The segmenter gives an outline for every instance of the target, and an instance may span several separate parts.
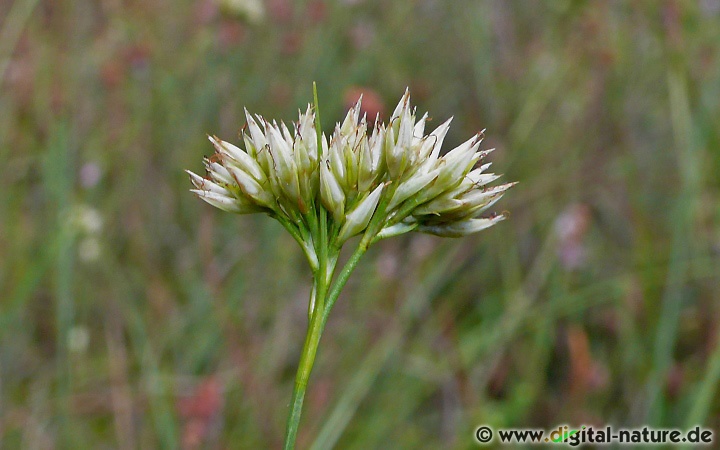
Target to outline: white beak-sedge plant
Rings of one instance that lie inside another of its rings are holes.
[[[414,231],[449,237],[459,237],[485,229],[504,219],[504,214],[479,215],[498,200],[513,183],[486,187],[500,176],[485,172],[491,163],[475,166],[492,150],[478,151],[484,133],[479,133],[457,147],[441,155],[440,150],[452,119],[448,120],[428,134],[424,134],[427,113],[417,120],[407,89],[386,126],[376,121],[369,135],[366,116],[360,117],[360,100],[328,138],[321,132],[317,92],[314,84],[314,105],[300,115],[292,133],[284,123],[269,122],[246,112],[247,126],[242,134],[244,150],[213,136],[209,138],[215,147],[216,155],[204,161],[208,176],[202,177],[188,171],[195,188],[191,191],[206,202],[223,210],[240,214],[262,212],[279,221],[298,243],[307,257],[314,279],[308,307],[309,324],[295,381],[285,437],[285,450],[294,448],[306,389],[321,336],[331,310],[349,276],[370,245],[382,239]],[[351,237],[362,236],[342,269],[336,267],[342,247]]]

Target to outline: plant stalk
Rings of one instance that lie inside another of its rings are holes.
[[[316,303],[317,306],[311,318],[296,376],[292,397],[285,438],[284,450],[294,450],[301,416],[304,399],[309,377],[312,370],[319,343],[322,333],[324,324],[321,312],[322,306]],[[317,278],[320,283],[324,284],[323,275]],[[323,291],[322,296],[326,294]]]
[[[311,292],[308,328],[296,376],[287,424],[284,446],[284,450],[294,450],[301,417],[305,394],[321,337],[331,309],[352,272],[378,232],[379,222],[384,213],[387,203],[387,199],[379,203],[376,213],[356,249],[341,271],[333,284],[333,280],[340,249],[329,243],[335,239],[336,230],[332,228],[328,231],[328,212],[319,202],[306,217],[314,243],[314,249],[317,256],[317,268],[313,267],[314,283],[314,306]],[[316,86],[313,85],[315,108],[315,123],[318,136],[318,151],[322,151],[322,134],[320,126],[318,101]],[[303,237],[289,224],[283,223],[300,244],[304,247]]]

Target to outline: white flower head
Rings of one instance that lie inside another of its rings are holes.
[[[313,107],[300,114],[292,132],[288,126],[246,113],[247,125],[242,134],[244,149],[214,137],[209,138],[215,147],[215,155],[205,160],[207,177],[188,172],[195,187],[192,191],[209,204],[224,210],[241,214],[264,212],[281,221],[303,246],[311,260],[318,260],[313,250],[316,244],[318,221],[327,216],[328,236],[338,247],[352,236],[362,234],[372,241],[414,230],[441,236],[456,237],[480,231],[504,219],[504,214],[480,215],[499,200],[514,183],[490,186],[499,176],[487,172],[490,162],[477,166],[492,150],[479,150],[484,135],[482,131],[443,155],[442,146],[450,126],[451,118],[426,135],[427,113],[418,119],[406,90],[387,124],[376,122],[369,132],[367,120],[361,113],[361,99],[351,108],[330,136],[318,135]]]

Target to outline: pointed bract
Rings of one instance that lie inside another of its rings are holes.
[[[335,221],[340,224],[344,221],[344,212],[345,196],[341,187],[329,168],[329,163],[326,159],[325,162],[321,162],[320,171],[320,194],[322,202],[326,209],[332,214]]]
[[[338,244],[341,244],[349,238],[362,232],[367,226],[376,208],[385,185],[384,184],[379,186],[369,195],[356,206],[355,209],[347,214],[345,222],[338,235]]]
[[[421,225],[418,227],[418,231],[443,237],[462,237],[485,229],[505,219],[505,215],[500,215],[490,218],[474,218],[461,221],[438,225]]]

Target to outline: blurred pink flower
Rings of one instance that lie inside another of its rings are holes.
[[[81,167],[79,176],[80,180],[80,184],[85,188],[91,188],[97,185],[101,179],[102,173],[100,168],[98,164],[94,162],[87,162]]]
[[[557,218],[555,222],[555,233],[558,240],[557,254],[563,267],[567,270],[575,270],[585,265],[587,258],[587,251],[584,241],[584,237],[588,229],[590,222],[590,210],[588,206],[584,204],[574,204],[567,207]]]

